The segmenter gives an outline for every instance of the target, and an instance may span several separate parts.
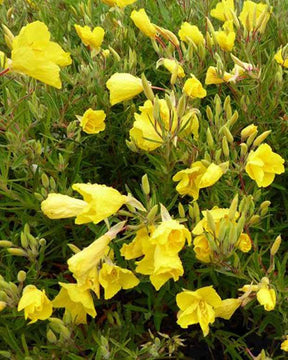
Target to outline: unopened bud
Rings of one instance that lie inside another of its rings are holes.
[[[2,301],[0,301],[0,311],[1,311],[6,308],[7,304],[6,302]]]
[[[109,49],[112,55],[117,62],[121,61],[121,57],[120,56],[116,51],[117,50],[115,50],[110,46],[108,46]]]
[[[141,75],[142,84],[145,96],[150,100],[153,102],[154,100],[154,94],[150,84],[144,74],[143,72]]]
[[[147,220],[150,222],[152,222],[156,216],[158,212],[159,208],[158,204],[157,204],[153,206],[149,212],[147,216]]]
[[[216,227],[213,217],[209,211],[207,209],[206,214],[208,227],[210,228],[213,233],[216,233]]]
[[[206,17],[206,21],[207,21],[208,28],[212,36],[212,37],[214,44],[215,44],[219,43],[217,41],[217,39],[214,28],[211,22],[208,17]]]
[[[50,329],[48,329],[47,334],[47,339],[50,343],[55,344],[57,342],[57,338],[53,331]]]
[[[278,251],[281,244],[281,242],[282,240],[280,235],[278,235],[273,244],[270,250],[270,252],[271,256],[275,256],[275,255]]]
[[[179,215],[181,218],[185,218],[185,210],[182,204],[179,202],[178,205],[178,211]]]
[[[229,128],[233,126],[236,122],[237,121],[239,116],[238,111],[235,111],[231,117],[229,119],[226,124],[227,127]]]
[[[207,129],[206,136],[208,145],[210,149],[213,149],[214,145],[214,141],[209,127]]]
[[[236,194],[231,203],[229,210],[229,214],[228,216],[230,220],[234,220],[235,218],[236,213],[238,205],[238,194]]]
[[[234,139],[233,136],[230,131],[226,126],[223,126],[223,132],[227,139],[230,144],[233,143]]]
[[[0,247],[12,247],[13,245],[14,244],[10,241],[6,240],[0,240]]]
[[[241,143],[240,146],[241,150],[240,151],[240,157],[243,158],[244,158],[248,151],[248,147],[246,143]]]
[[[230,155],[228,143],[225,135],[222,139],[222,147],[223,153],[226,158],[229,158],[229,153]]]
[[[250,220],[249,223],[249,225],[255,225],[259,223],[260,221],[260,216],[258,215],[253,215]]]
[[[23,283],[26,279],[26,272],[22,270],[20,270],[17,275],[17,278],[18,282]]]
[[[11,255],[18,256],[22,256],[27,257],[27,252],[20,248],[8,248],[7,250]]]
[[[208,105],[206,108],[206,114],[208,119],[210,123],[213,123],[213,113],[210,106]]]
[[[268,137],[271,132],[271,130],[269,130],[262,133],[262,134],[257,137],[253,143],[253,147],[257,147],[258,146]]]
[[[150,187],[149,180],[147,174],[145,174],[142,178],[142,189],[145,195],[149,195],[150,193]]]
[[[257,135],[257,132],[253,133],[248,137],[248,138],[246,142],[247,146],[249,147],[253,142]]]
[[[41,176],[41,180],[42,184],[45,188],[49,188],[49,179],[48,177],[44,172]]]
[[[256,135],[258,131],[257,129],[258,127],[253,124],[250,125],[245,127],[241,132],[241,141],[245,141],[249,136],[256,133]]]
[[[187,96],[184,94],[180,97],[177,108],[177,113],[179,118],[182,118],[185,113],[186,109],[187,100]]]
[[[46,242],[47,243],[45,238],[41,238],[39,241],[39,245],[42,246],[46,246]]]
[[[228,119],[230,119],[232,115],[231,103],[231,99],[230,96],[227,96],[225,99],[224,103],[224,107],[223,105],[225,112],[227,120]]]

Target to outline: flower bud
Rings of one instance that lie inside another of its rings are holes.
[[[239,115],[237,109],[229,119],[226,124],[227,127],[229,128],[233,126],[236,122],[238,119]]]
[[[44,172],[41,176],[41,180],[42,184],[45,188],[49,188],[49,179],[48,177]]]
[[[208,119],[210,123],[213,123],[213,113],[210,106],[208,105],[207,104],[206,110],[206,114]]]
[[[150,222],[154,222],[153,221],[158,212],[158,204],[157,204],[153,206],[149,212],[147,216],[147,220]]]
[[[231,203],[229,210],[229,216],[228,214],[229,219],[233,221],[235,218],[236,213],[238,205],[238,194],[236,194]]]
[[[210,149],[213,149],[214,145],[214,141],[209,127],[207,129],[206,136],[208,145]]]
[[[207,209],[206,214],[207,218],[207,222],[209,227],[213,233],[216,233],[216,227],[213,217],[209,211]]]
[[[153,102],[154,100],[154,94],[150,84],[146,78],[143,72],[141,75],[142,84],[144,93],[147,98]]]
[[[255,225],[259,223],[260,221],[260,216],[258,215],[253,215],[250,220],[249,223],[249,225]]]
[[[26,279],[26,272],[22,270],[20,270],[17,275],[17,278],[18,282],[23,283]]]
[[[27,257],[27,252],[20,248],[8,248],[7,250],[11,255],[18,256],[22,256]]]
[[[230,119],[232,115],[231,103],[231,99],[230,96],[227,96],[225,99],[224,103],[224,107],[223,105],[225,112],[227,120],[228,119]]]
[[[179,202],[178,205],[178,211],[179,215],[181,218],[185,218],[185,210],[182,204]]]
[[[275,256],[275,255],[278,251],[281,244],[281,242],[282,240],[280,235],[278,235],[273,244],[270,250],[270,252],[271,256]]]
[[[222,147],[223,153],[226,158],[229,158],[229,153],[230,155],[228,143],[225,135],[222,139]]]
[[[234,139],[233,136],[228,128],[224,125],[223,128],[223,132],[227,139],[230,144],[233,143]]]
[[[55,344],[57,342],[57,338],[53,331],[50,329],[48,329],[47,333],[46,337],[47,335],[47,339],[50,343]]]
[[[253,143],[253,147],[257,147],[258,146],[270,135],[271,131],[272,130],[269,130],[262,133],[262,134],[257,137]]]
[[[142,178],[142,189],[145,195],[149,195],[150,193],[150,187],[149,180],[147,174],[145,174]]]
[[[45,238],[41,238],[39,241],[39,245],[42,246],[46,246],[46,242],[47,243]]]
[[[14,244],[10,241],[6,240],[0,240],[0,247],[12,247],[13,245]]]
[[[2,301],[0,301],[0,312],[4,309],[6,308],[7,304],[6,302]]]
[[[257,129],[258,127],[253,124],[249,124],[251,125],[245,127],[241,132],[241,141],[245,141],[249,136],[256,133],[256,135],[258,131]]]
[[[248,147],[246,143],[241,143],[240,146],[241,150],[240,151],[240,157],[243,158],[244,158],[248,151]]]

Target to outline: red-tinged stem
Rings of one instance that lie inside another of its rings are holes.
[[[245,188],[245,184],[241,173],[239,173],[239,178],[241,186],[241,188],[245,195],[247,195],[246,189]]]
[[[176,47],[179,57],[180,62],[184,61],[183,60],[183,55],[180,47],[178,46],[176,46]]]
[[[0,72],[0,76],[2,76],[11,70],[9,69],[11,68],[7,68],[5,69]]]
[[[166,47],[165,43],[164,43],[160,37],[157,36],[155,37],[156,41],[160,42],[159,43],[162,47],[163,48],[165,49]]]
[[[155,86],[151,86],[151,88],[156,90],[167,91],[163,88]]]

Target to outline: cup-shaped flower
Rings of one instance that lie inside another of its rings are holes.
[[[77,116],[80,122],[80,126],[82,127],[83,131],[89,134],[96,134],[104,130],[105,128],[105,122],[106,115],[104,111],[102,110],[94,110],[90,108],[88,110],[87,109],[83,115],[84,116]]]
[[[32,77],[54,87],[60,89],[62,86],[59,74],[60,70],[60,67],[70,65],[72,61],[69,53],[66,53],[57,43],[50,41],[50,34],[46,25],[38,20],[23,27],[18,36],[15,37],[12,44],[12,48],[10,70],[18,73],[22,73]]]
[[[288,57],[284,59],[283,56],[282,52],[282,48],[280,48],[275,55],[274,58],[277,62],[277,63],[286,68],[288,68]]]
[[[52,312],[52,303],[45,294],[45,290],[41,290],[37,289],[34,285],[27,285],[23,290],[22,296],[18,304],[18,311],[24,310],[24,315],[26,320],[28,318],[32,320],[28,323],[30,324],[34,323],[38,320],[43,320],[47,319],[51,316]]]
[[[84,210],[87,205],[85,201],[68,196],[56,193],[50,193],[47,198],[41,204],[41,209],[44,214],[51,219],[61,219],[65,218],[76,217]]]
[[[86,287],[82,287],[77,284],[71,283],[69,284],[60,282],[61,290],[55,298],[52,303],[54,308],[65,308],[65,313],[70,313],[72,320],[75,324],[87,324],[87,314],[94,318],[97,315],[94,305],[93,299],[90,292]]]
[[[228,20],[233,20],[233,16],[231,12],[232,11],[234,11],[234,0],[223,0],[218,3],[217,3],[215,8],[211,10],[210,15],[213,17],[218,19],[219,20],[224,22]]]
[[[284,340],[281,344],[281,350],[288,352],[288,336],[286,336],[286,340]]]
[[[110,7],[114,7],[116,6],[122,8],[123,8],[128,5],[132,4],[138,0],[100,0],[104,3],[110,6]]]
[[[207,336],[209,332],[209,324],[213,324],[215,320],[215,308],[216,308],[222,305],[222,301],[220,297],[217,293],[212,286],[207,286],[194,291],[185,290],[181,293],[177,294],[176,299],[177,304],[180,309],[177,315],[178,319],[177,322],[182,328],[186,328],[190,325],[199,323],[204,335]]]
[[[104,289],[104,298],[109,299],[111,298],[122,289],[129,289],[134,287],[138,285],[139,281],[137,278],[130,270],[122,268],[113,264],[104,263],[99,273],[99,282]]]
[[[205,42],[204,36],[203,35],[197,26],[191,24],[187,22],[183,22],[181,26],[179,31],[178,34],[181,40],[187,43],[191,42],[191,41],[196,45],[204,44]]]
[[[203,87],[201,83],[197,78],[193,77],[192,77],[188,79],[187,79],[184,84],[183,91],[185,94],[192,98],[203,98],[207,95],[206,91]]]
[[[268,287],[268,286],[264,286],[257,292],[256,296],[259,303],[265,307],[263,308],[267,311],[273,311],[276,305],[276,294],[274,289]]]
[[[135,237],[131,243],[127,244],[123,244],[123,245],[120,251],[122,256],[127,260],[129,260],[137,258],[143,256],[146,252],[147,247],[150,247],[150,237],[149,232],[154,230],[153,229],[155,228],[150,226],[148,229],[144,227],[138,230]]]
[[[130,16],[135,25],[142,33],[151,38],[155,38],[157,34],[157,30],[155,26],[151,22],[149,18],[146,13],[145,9],[141,8],[139,11],[133,10]]]
[[[264,32],[268,21],[272,12],[272,7],[268,8],[270,7],[266,4],[262,3],[256,3],[252,1],[248,0],[249,1],[244,1],[243,7],[241,12],[239,16],[240,21],[245,29],[249,32],[252,31],[259,31],[260,33]]]
[[[105,32],[103,28],[99,26],[95,27],[92,32],[90,27],[86,25],[82,27],[82,26],[78,25],[74,25],[76,31],[81,40],[85,46],[89,46],[90,48],[95,50],[99,50],[102,44],[104,38]]]
[[[222,50],[230,52],[233,49],[236,36],[236,33],[233,31],[229,32],[223,31],[216,31],[215,33],[216,39],[218,44]]]
[[[110,102],[112,106],[123,101],[131,99],[143,91],[143,87],[141,79],[132,75],[128,73],[114,73],[109,79],[106,83],[106,85],[110,92]]]
[[[195,253],[197,259],[205,263],[207,263],[211,262],[212,255],[212,251],[210,247],[207,239],[205,234],[203,234],[196,236],[193,240],[193,245],[194,245],[193,249]]]
[[[239,250],[245,253],[250,251],[252,246],[251,238],[250,238],[248,234],[244,233],[242,233],[239,238],[238,241],[235,245]]]
[[[266,187],[270,185],[273,181],[275,177],[275,174],[280,174],[284,172],[284,160],[281,156],[276,153],[274,153],[269,145],[265,143],[259,146],[256,151],[250,151],[246,163],[245,169],[250,178],[256,181],[258,187]]]
[[[221,167],[213,163],[212,163],[207,167],[203,165],[201,161],[198,161],[192,164],[191,168],[186,169],[178,172],[173,176],[173,181],[180,181],[176,188],[180,195],[188,195],[192,197],[197,200],[199,196],[199,192],[201,188],[205,188],[211,186],[217,182],[221,177],[223,175],[223,171]]]
[[[151,243],[155,245],[165,254],[169,256],[173,256],[178,254],[183,248],[186,242],[190,245],[191,241],[191,234],[189,230],[182,224],[175,220],[172,219],[167,221],[163,221],[154,231],[150,238]]]

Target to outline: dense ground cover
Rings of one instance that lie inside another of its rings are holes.
[[[3,28],[0,38],[1,61],[0,171],[0,358],[16,359],[286,359],[288,350],[287,218],[287,176],[284,170],[288,144],[287,130],[288,4],[286,0],[262,1],[130,0],[80,1],[76,0],[16,1],[4,0],[0,6],[0,15]]]

